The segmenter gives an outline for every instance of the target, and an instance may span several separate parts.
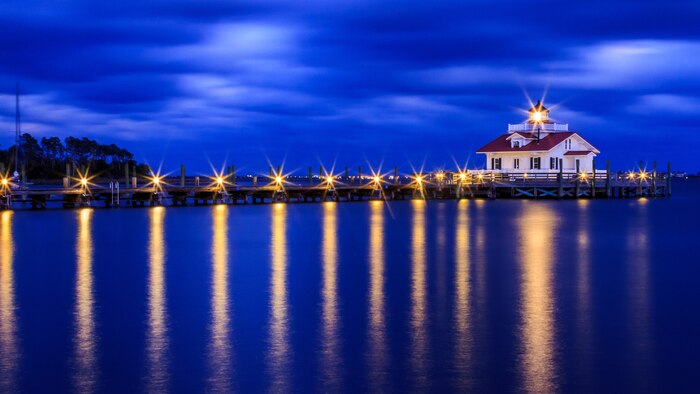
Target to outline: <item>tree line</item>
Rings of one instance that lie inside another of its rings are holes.
[[[42,137],[40,141],[29,134],[25,133],[20,135],[19,164],[24,166],[28,179],[46,179],[61,178],[66,176],[66,165],[70,164],[78,169],[88,170],[91,175],[97,174],[101,177],[117,179],[124,176],[126,165],[132,172],[135,168],[138,173],[148,174],[148,166],[135,162],[133,153],[114,144],[104,145],[87,138],[66,137],[62,142],[58,137]],[[5,150],[0,150],[0,162],[5,165],[6,171],[10,171],[14,168],[15,150],[18,148],[14,145]]]

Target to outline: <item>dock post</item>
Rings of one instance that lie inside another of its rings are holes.
[[[576,161],[576,165],[575,184],[575,198],[577,198],[579,197],[580,187],[580,178],[579,174],[580,170],[580,162]]]
[[[131,179],[131,187],[135,189],[136,187],[137,189],[137,177],[135,176],[134,175]]]
[[[595,198],[596,188],[596,173],[595,160],[592,160],[592,166],[593,164],[592,171],[591,191],[591,198]]]
[[[671,195],[671,165],[670,160],[667,164],[667,172],[666,185],[666,189],[665,191],[666,197],[670,197]]]
[[[319,179],[322,180],[324,179],[324,169],[323,165],[320,165],[319,168]]]
[[[643,163],[641,160],[639,163],[639,172],[640,174],[638,178],[637,187],[636,197],[641,197],[642,193],[642,177],[643,167]]]
[[[399,181],[399,175],[398,168],[399,167],[395,166],[394,171],[394,184],[398,185]]]
[[[183,164],[181,164],[180,171],[180,187],[184,187],[185,185],[185,165]]]
[[[655,198],[656,197],[657,191],[657,182],[656,184],[657,178],[657,163],[655,160],[653,163],[652,186],[652,194]]]
[[[256,187],[257,185],[257,181],[258,177],[256,176],[254,176],[253,179],[253,186]],[[255,203],[255,197],[253,194],[253,203]]]
[[[362,183],[362,166],[358,166],[358,185],[361,185]]]
[[[129,173],[129,168],[128,163],[125,167],[125,188],[128,188],[129,186],[129,178],[130,180]],[[67,170],[68,176],[70,176],[69,172],[71,171],[69,169]],[[68,164],[67,166],[69,166]]]
[[[22,163],[21,166],[21,178],[22,184],[24,187],[27,183],[27,180],[25,163]]]
[[[66,163],[66,177],[71,177],[70,170],[70,163]],[[128,179],[127,182],[128,184]]]
[[[612,195],[612,191],[610,175],[610,161],[606,159],[606,197],[611,199]]]
[[[560,162],[558,177],[558,196],[559,198],[563,198],[564,193],[563,188],[563,169],[561,164]]]
[[[309,186],[312,186],[313,184],[313,170],[311,166],[309,166],[308,169],[308,178]]]

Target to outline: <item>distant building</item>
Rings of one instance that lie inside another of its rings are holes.
[[[504,134],[477,150],[477,153],[486,155],[487,170],[506,173],[519,172],[559,172],[560,168],[566,172],[576,171],[585,172],[593,172],[593,158],[601,152],[576,132],[568,130],[568,124],[560,124],[549,121],[549,110],[539,101],[528,111],[529,119],[524,123],[508,125],[508,133]]]

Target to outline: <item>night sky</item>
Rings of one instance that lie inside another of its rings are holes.
[[[602,151],[599,160],[611,159],[614,169],[631,169],[640,161],[672,161],[676,170],[700,171],[700,2],[696,1],[402,1],[178,1],[4,1],[0,17],[0,140],[3,150],[14,142],[14,83],[21,83],[23,131],[36,136],[83,136],[126,147],[139,159],[174,171],[183,162],[194,172],[207,172],[210,163],[220,168],[226,158],[242,172],[257,172],[286,160],[286,169],[305,174],[305,166],[323,164],[340,168],[384,164],[384,170],[397,165],[405,172],[424,163],[426,170],[468,162],[471,168],[483,167],[484,158],[473,151],[505,131],[508,123],[522,122],[529,101],[544,97],[553,120],[568,124]]]

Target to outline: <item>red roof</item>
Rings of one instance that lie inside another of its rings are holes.
[[[569,151],[564,154],[566,156],[584,156],[595,152],[591,151]]]
[[[476,151],[479,153],[502,152],[521,152],[544,151],[548,151],[576,133],[574,132],[556,132],[548,134],[539,141],[530,141],[527,145],[520,147],[511,147],[511,141],[507,139],[512,135],[511,133],[502,135]],[[536,133],[532,133],[534,138],[536,138]],[[522,134],[526,133],[517,133]]]

